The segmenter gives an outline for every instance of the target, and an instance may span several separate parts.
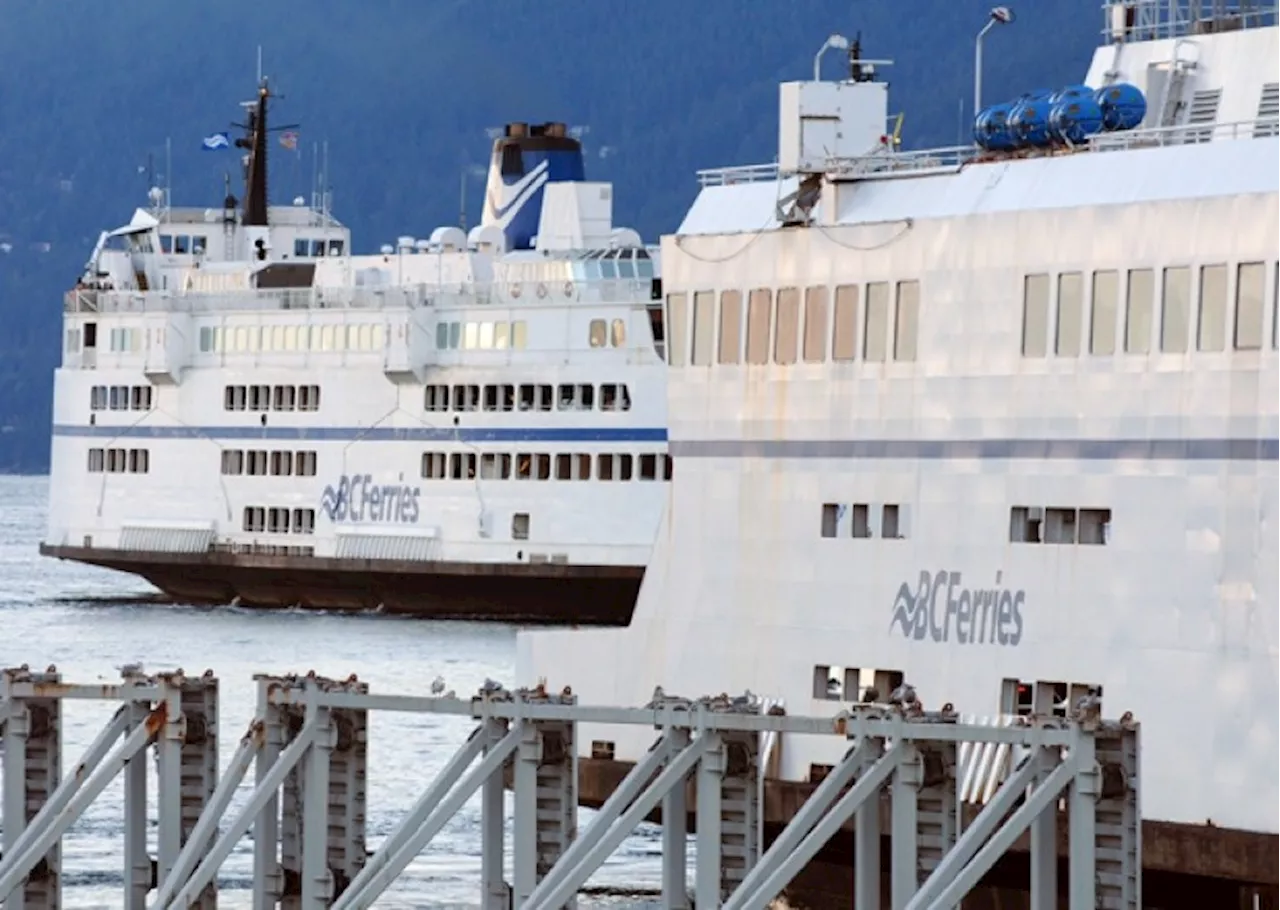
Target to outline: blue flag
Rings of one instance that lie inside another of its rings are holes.
[[[225,132],[219,132],[202,139],[202,148],[205,150],[215,150],[229,148],[230,144],[229,134]]]

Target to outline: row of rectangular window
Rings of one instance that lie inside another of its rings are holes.
[[[1081,697],[1092,696],[1100,700],[1103,696],[1103,689],[1101,685],[1079,682],[1029,681],[1007,678],[1002,681],[1000,713],[1005,715],[1028,716],[1036,715],[1066,717]]]
[[[694,292],[689,362],[694,365],[727,364],[781,364],[863,361],[912,361],[916,359],[921,285],[915,279],[895,282],[868,282],[865,286],[865,307],[862,300],[863,285],[851,284],[836,286],[833,297],[828,286],[793,287],[777,289],[761,288],[750,290],[745,299],[741,290],[726,290],[719,293],[718,319],[715,291]],[[667,297],[672,338],[671,365],[684,365],[687,294],[674,292]]]
[[[438,350],[460,349],[468,350],[477,349],[523,349],[527,347],[527,324],[524,320],[492,322],[440,322],[436,328],[436,346]]]
[[[550,384],[438,385],[427,385],[424,392],[424,409],[428,411],[552,411],[555,403],[558,410],[576,411],[597,409],[605,411],[626,411],[631,409],[631,398],[626,384],[604,383],[599,386],[599,395],[597,399],[596,387],[590,384],[559,384],[558,389]]]
[[[824,503],[821,509],[820,531],[823,538],[851,537],[856,538],[873,538],[875,530],[871,523],[876,511],[873,505],[865,503],[844,504]],[[879,511],[879,537],[886,539],[904,539],[906,534],[903,508],[898,504],[881,504]]]
[[[344,247],[344,240],[337,238],[295,238],[293,253],[295,258],[319,258],[327,256],[335,257],[343,255]]]
[[[1052,333],[1052,350],[1056,356],[1076,357],[1082,353],[1082,338],[1087,335],[1089,354],[1107,356],[1117,352],[1117,324],[1123,311],[1123,349],[1125,353],[1150,354],[1157,313],[1156,272],[1150,268],[1128,269],[1122,286],[1120,270],[1095,270],[1088,283],[1090,292],[1086,310],[1084,272],[1057,273],[1056,296],[1051,275],[1042,273],[1024,276],[1022,353],[1028,357],[1047,357]],[[1196,350],[1203,352],[1225,351],[1229,337],[1234,350],[1258,350],[1263,348],[1266,286],[1265,262],[1238,263],[1233,273],[1226,263],[1200,266],[1194,308],[1191,266],[1175,266],[1162,269],[1159,298],[1158,350],[1163,353],[1186,353],[1190,345],[1193,312],[1198,313],[1196,321]],[[1271,346],[1276,348],[1276,328],[1273,314]],[[1056,306],[1051,320],[1051,304]]]
[[[200,353],[246,353],[280,351],[310,351],[331,352],[338,351],[371,352],[384,350],[386,337],[386,327],[379,323],[361,323],[357,324],[238,326],[202,326],[199,330],[198,341]]]
[[[224,411],[264,411],[268,410],[285,411],[315,411],[319,409],[320,401],[320,387],[316,385],[278,385],[274,386],[262,385],[229,385],[224,387]]]
[[[649,453],[635,456],[629,453],[599,453],[593,457],[590,453],[510,453],[428,452],[422,455],[421,476],[427,479],[456,480],[472,480],[478,476],[483,480],[531,479],[538,480],[599,480],[603,481],[658,480],[669,481],[672,476],[673,463],[670,454]]]
[[[115,353],[137,353],[142,350],[143,336],[143,329],[134,327],[116,327],[109,330],[109,351]]]
[[[316,451],[260,450],[248,450],[228,449],[221,452],[221,474],[226,475],[282,476],[312,476],[316,475],[317,457]]]
[[[1080,508],[1013,506],[1010,515],[1010,541],[1023,543],[1077,544],[1086,545],[1104,545],[1109,542],[1111,523],[1111,510],[1103,508]]]
[[[207,248],[207,235],[174,235],[162,233],[160,237],[161,250],[166,254],[173,254],[184,255],[189,253],[199,255],[204,253]]]
[[[90,409],[94,411],[103,410],[151,410],[154,403],[153,387],[149,385],[137,386],[104,386],[96,385],[91,387],[90,402]]]
[[[246,506],[243,512],[243,530],[247,532],[310,534],[314,534],[315,522],[315,510],[311,508],[301,508]]]
[[[832,665],[815,665],[812,674],[812,697],[816,699],[855,702],[885,703],[893,692],[903,685],[905,677],[903,671],[855,668]]]
[[[92,473],[149,473],[149,449],[99,448],[91,448],[88,452],[88,471]]]

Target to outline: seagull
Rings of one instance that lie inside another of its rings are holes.
[[[445,691],[445,683],[442,677],[438,675],[432,682],[430,689],[432,695],[439,695]]]

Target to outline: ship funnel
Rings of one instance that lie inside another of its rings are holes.
[[[481,225],[498,227],[504,233],[507,250],[531,249],[539,227],[544,185],[550,182],[576,182],[585,180],[583,155],[580,142],[569,136],[564,123],[552,122],[541,124],[509,123],[504,128],[503,135],[495,140],[486,188],[486,194]]]

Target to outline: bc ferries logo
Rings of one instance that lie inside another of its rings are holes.
[[[900,586],[894,603],[890,632],[897,626],[906,638],[918,641],[948,642],[953,634],[958,644],[993,644],[1015,647],[1020,643],[1023,631],[1022,607],[1026,598],[1025,591],[1001,588],[1002,573],[997,573],[995,588],[969,588],[963,585],[961,572],[943,570],[936,573],[922,571],[915,591],[906,581]]]
[[[321,498],[321,509],[330,520],[335,522],[412,524],[418,522],[420,488],[399,484],[375,485],[370,474],[354,474],[340,477],[336,485],[326,485]]]

